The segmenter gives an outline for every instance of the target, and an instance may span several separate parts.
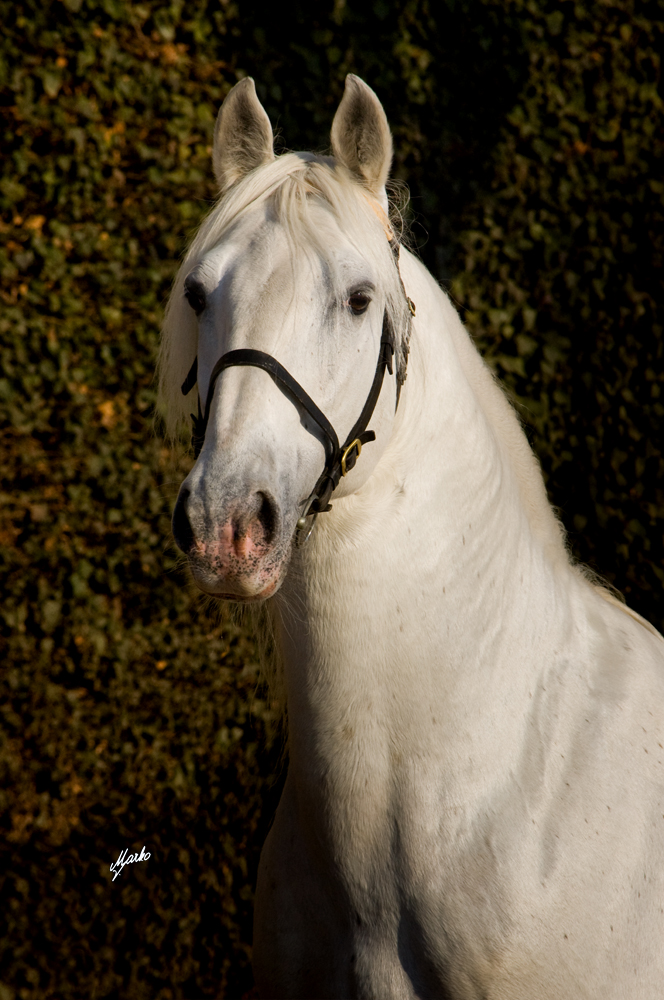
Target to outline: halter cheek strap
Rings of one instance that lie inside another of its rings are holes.
[[[297,522],[296,541],[300,545],[309,537],[317,515],[331,510],[330,497],[340,481],[355,465],[364,444],[375,440],[375,433],[367,428],[380,394],[386,368],[392,375],[395,346],[394,332],[386,309],[384,314],[379,356],[371,388],[359,418],[340,447],[334,427],[303,388],[275,358],[263,352],[252,349],[240,349],[228,352],[217,361],[211,373],[204,412],[198,397],[198,414],[192,414],[192,445],[195,457],[199,456],[204,441],[217,379],[226,368],[240,366],[258,367],[269,373],[295,404],[301,406],[318,426],[323,435],[326,459],[323,471],[310,495],[304,503],[303,512]],[[390,243],[409,311],[408,328],[403,342],[402,361],[397,372],[396,409],[405,378],[412,319],[416,308],[405,292],[398,265],[399,245],[394,238]],[[198,359],[196,357],[180,390],[186,396],[197,382]]]

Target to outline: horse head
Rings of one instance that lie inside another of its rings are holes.
[[[398,246],[388,221],[385,185],[392,157],[392,142],[384,111],[374,93],[359,79],[350,75],[331,130],[332,157],[297,152],[274,157],[272,128],[249,77],[240,82],[227,94],[214,128],[213,165],[221,197],[195,237],[178,275],[166,314],[161,363],[161,388],[172,423],[185,414],[179,388],[188,396],[197,382],[199,414],[195,419],[196,462],[181,487],[172,519],[176,544],[186,554],[196,583],[205,593],[246,603],[274,595],[284,578],[296,536],[307,535],[317,512],[329,510],[329,502],[362,490],[389,441],[397,392],[395,381],[404,363],[404,347],[398,336],[408,323],[408,308],[398,270]]]

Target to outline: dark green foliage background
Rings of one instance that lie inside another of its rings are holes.
[[[0,540],[3,577],[0,727],[0,1000],[85,997],[148,998],[239,997],[250,990],[251,904],[258,853],[277,798],[278,748],[265,749],[272,712],[257,684],[257,654],[250,632],[207,611],[189,585],[170,544],[169,509],[189,463],[185,449],[166,447],[153,430],[153,372],[163,305],[184,244],[215,196],[208,159],[214,115],[229,86],[247,72],[254,76],[283,148],[324,148],[347,71],[362,74],[383,100],[396,137],[395,174],[412,188],[413,237],[427,265],[448,284],[479,344],[514,393],[577,556],[592,565],[661,629],[664,624],[663,362],[664,96],[660,59],[664,48],[664,2],[511,0],[293,3],[264,9],[248,2],[120,2],[116,0],[0,0],[0,98],[3,162],[0,184],[0,400],[3,416]],[[108,866],[121,850],[146,845],[153,857],[112,882]]]

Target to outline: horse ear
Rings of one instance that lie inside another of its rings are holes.
[[[222,194],[233,184],[251,170],[274,159],[272,128],[267,115],[257,97],[253,78],[247,77],[236,84],[226,96],[219,111],[216,121],[212,156],[214,172]]]
[[[347,74],[344,93],[332,125],[331,140],[333,156],[354,174],[366,187],[386,205],[385,184],[389,174],[393,153],[392,140],[385,112],[375,93],[358,76]]]

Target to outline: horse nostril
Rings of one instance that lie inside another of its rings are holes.
[[[182,489],[179,495],[173,512],[172,521],[172,530],[175,541],[179,549],[186,554],[192,548],[194,541],[193,532],[186,509],[186,502],[190,494],[189,489]]]
[[[277,523],[277,512],[276,505],[270,497],[260,492],[261,503],[257,517],[263,529],[265,543],[268,545],[272,543],[275,534]]]

